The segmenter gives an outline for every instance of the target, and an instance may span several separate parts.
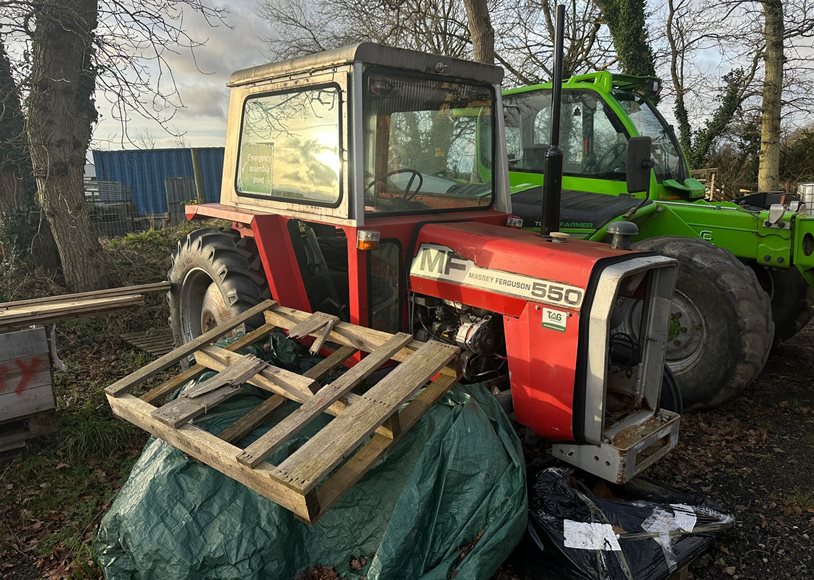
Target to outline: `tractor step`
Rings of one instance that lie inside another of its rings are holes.
[[[357,482],[422,415],[455,383],[458,377],[455,363],[459,348],[438,341],[421,342],[404,333],[392,334],[338,321],[322,313],[309,314],[267,301],[156,360],[105,389],[112,412],[295,513],[298,518],[312,524]],[[305,339],[315,338],[319,348],[333,349],[333,353],[301,375],[272,365],[253,356],[239,354],[237,350],[264,339],[276,328]],[[216,436],[195,425],[192,421],[241,391],[234,386],[244,382],[272,393],[270,397]],[[335,417],[293,452],[273,465],[266,461],[311,422],[325,412]],[[245,449],[236,444],[255,428],[265,423],[272,413],[291,400],[300,406]],[[212,345],[239,324],[259,314],[265,315],[266,324],[222,348]],[[193,355],[197,364],[139,395],[133,392],[148,385],[153,377]],[[216,374],[164,405],[156,402],[208,369]],[[391,361],[398,363],[390,372],[363,392],[354,393],[362,382]],[[334,381],[322,380],[359,352],[368,354]]]

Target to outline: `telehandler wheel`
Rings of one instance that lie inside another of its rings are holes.
[[[814,305],[814,290],[796,269],[792,268],[787,269],[769,268],[754,263],[750,265],[757,275],[759,281],[771,300],[772,318],[775,325],[774,346],[791,338],[804,328],[811,318]]]
[[[170,322],[176,345],[184,344],[228,319],[241,313],[269,296],[268,286],[262,272],[260,261],[252,238],[242,238],[235,232],[210,227],[192,232],[184,239],[178,242],[168,274],[171,287],[168,297],[170,313]],[[265,323],[261,315],[246,322],[246,329],[253,329]]]
[[[698,239],[667,237],[647,239],[636,244],[637,249],[653,251],[677,259],[679,263],[679,270],[669,323],[666,360],[675,377],[686,409],[714,407],[732,398],[755,379],[763,368],[771,348],[774,330],[768,296],[762,289],[753,271],[729,252]]]

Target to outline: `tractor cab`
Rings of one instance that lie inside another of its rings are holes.
[[[461,379],[503,388],[518,420],[546,438],[559,442],[557,456],[613,481],[624,481],[675,447],[679,415],[660,408],[667,307],[675,276],[675,262],[667,258],[526,231],[511,210],[500,85],[504,72],[498,67],[372,44],[362,44],[240,71],[232,75],[221,203],[187,206],[188,218],[211,217],[232,221],[232,232],[191,234],[179,247],[170,276],[173,287],[170,298],[176,340],[185,342],[269,295],[285,307],[331,315],[354,324],[388,332],[407,331],[419,339],[443,341],[458,347]],[[636,329],[624,338],[613,331],[628,313]]]

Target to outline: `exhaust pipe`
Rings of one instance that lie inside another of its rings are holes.
[[[560,134],[560,117],[562,93],[563,61],[564,14],[565,8],[561,3],[556,9],[555,46],[552,87],[551,120],[550,146],[546,153],[544,163],[544,178],[542,202],[541,236],[551,239],[551,233],[559,231],[560,219],[560,206],[562,190],[563,158],[563,151],[559,148]]]

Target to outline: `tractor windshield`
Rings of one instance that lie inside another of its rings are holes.
[[[659,180],[669,179],[684,180],[684,163],[679,153],[680,149],[672,129],[654,107],[638,94],[623,92],[613,92],[615,96],[641,135],[652,137],[652,154],[655,164],[654,169]]]
[[[424,77],[401,75],[389,71],[367,73],[364,100],[364,189],[365,211],[369,213],[402,212],[420,212],[491,206],[493,199],[493,180],[491,171],[479,163],[478,141],[486,139],[487,143],[481,145],[480,157],[488,160],[486,167],[491,167],[493,151],[492,128],[495,99],[491,86]]]

